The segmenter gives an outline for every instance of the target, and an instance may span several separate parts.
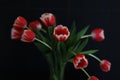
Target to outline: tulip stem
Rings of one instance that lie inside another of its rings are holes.
[[[47,33],[47,31],[42,28],[40,30],[44,32],[45,33]]]
[[[86,70],[82,68],[81,70],[88,76],[89,79],[90,76]]]
[[[98,61],[101,62],[100,58],[99,58],[96,56],[92,54],[87,54],[92,57]]]
[[[85,38],[92,37],[92,34],[88,34],[90,35],[85,35],[81,37],[81,39]]]
[[[40,40],[40,39],[35,38],[35,40],[43,44],[51,50],[52,50],[51,46],[50,46],[46,43],[45,42]]]
[[[76,53],[72,51],[72,54],[75,55],[76,55]]]
[[[27,26],[24,28],[29,29],[29,27]]]

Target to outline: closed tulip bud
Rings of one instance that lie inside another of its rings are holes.
[[[104,40],[105,38],[104,34],[104,30],[100,28],[97,28],[92,31],[92,36],[93,40],[98,41],[99,42]]]
[[[106,72],[110,71],[111,65],[111,64],[107,59],[106,61],[105,59],[101,61],[100,66],[101,70],[105,72]]]
[[[96,76],[92,76],[87,79],[89,80],[99,80]]]
[[[13,27],[19,29],[24,29],[26,27],[27,23],[26,19],[24,17],[20,16],[18,16],[16,20],[14,22]]]
[[[11,30],[11,39],[18,40],[20,39],[22,35],[24,30],[23,29],[19,29],[13,28]]]
[[[43,27],[42,26],[39,21],[34,21],[29,24],[30,29],[34,31],[35,30],[37,30],[35,29],[39,30]]]
[[[48,27],[54,26],[56,23],[56,21],[55,16],[51,13],[45,13],[41,15],[40,19],[45,26]]]
[[[24,30],[23,35],[22,33],[21,41],[26,42],[33,42],[35,39],[35,33],[33,31],[29,30]]]

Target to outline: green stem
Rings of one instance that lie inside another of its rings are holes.
[[[48,44],[43,41],[42,41],[39,39],[35,38],[35,40],[43,44],[51,50],[52,50],[52,47],[48,45]]]
[[[76,53],[72,51],[72,54],[75,55],[76,55]]]
[[[92,54],[87,54],[92,57],[98,61],[101,62],[101,60],[96,56]]]
[[[65,66],[60,66],[59,64],[55,66],[57,67],[57,69],[53,67],[50,68],[50,80],[63,80],[64,76],[64,70]]]
[[[64,72],[65,64],[62,62],[61,61],[58,57],[59,56],[55,56],[55,52],[53,55],[52,53],[48,55],[47,58],[50,68],[50,80],[63,80],[64,76]]]
[[[27,26],[24,28],[29,29],[29,27]]]
[[[85,35],[81,37],[81,39],[91,37],[93,36],[90,34],[89,35]]]
[[[90,76],[86,70],[82,68],[81,70],[88,76],[89,79]]]
[[[44,32],[45,33],[47,33],[47,31],[42,28],[40,30]]]

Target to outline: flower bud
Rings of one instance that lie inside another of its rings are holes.
[[[19,29],[13,28],[11,30],[11,39],[18,40],[20,39],[22,35],[24,30],[23,29]]]
[[[33,31],[29,30],[24,30],[23,35],[22,33],[21,41],[26,42],[33,42],[35,39],[35,33]]]
[[[93,40],[98,41],[99,41],[99,42],[104,40],[105,38],[104,34],[104,30],[100,28],[97,28],[92,31],[92,36]]]
[[[56,24],[56,20],[54,15],[51,13],[45,13],[41,15],[40,19],[46,27],[50,27],[55,25]]]
[[[86,68],[88,65],[88,60],[86,59],[84,54],[78,54],[74,57],[73,62],[75,69],[79,69]]]
[[[33,29],[33,31],[37,29],[38,30],[40,30],[42,26],[39,21],[34,21],[30,23],[29,26],[32,31]]]
[[[105,72],[106,72],[110,71],[111,65],[111,64],[107,59],[106,61],[105,59],[101,61],[100,66],[101,70]]]
[[[54,28],[54,32],[53,35],[56,40],[61,41],[66,41],[70,35],[70,33],[67,27],[62,25],[58,25],[58,26]]]
[[[26,27],[27,23],[26,19],[24,17],[20,16],[18,16],[16,20],[14,22],[13,27],[19,29],[24,29]]]
[[[90,76],[92,77],[88,78],[88,80],[100,80],[95,76]]]

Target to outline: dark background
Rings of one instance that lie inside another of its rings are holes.
[[[48,80],[49,78],[49,70],[47,62],[37,49],[32,43],[29,44],[18,41],[12,41],[10,38],[10,33],[12,26],[13,23],[17,16],[21,15],[21,16],[25,17],[28,21],[29,22],[34,20],[39,19],[40,15],[45,12],[50,12],[54,14],[57,18],[57,24],[61,24],[69,26],[71,25],[73,20],[75,20],[76,21],[78,30],[82,29],[84,27],[89,24],[90,24],[90,29],[89,27],[88,34],[93,29],[97,27],[99,27],[104,28],[105,32],[106,39],[102,42],[98,43],[91,40],[89,42],[87,49],[99,49],[99,52],[95,54],[102,59],[107,58],[110,62],[111,60],[112,66],[111,71],[107,73],[102,72],[99,68],[98,63],[94,59],[90,58],[90,66],[86,69],[91,75],[95,75],[99,77],[100,79],[101,80],[115,80],[115,79],[119,80],[119,70],[120,72],[119,58],[120,54],[119,53],[119,46],[120,36],[119,32],[120,26],[119,27],[120,19],[120,1],[118,0],[75,0],[25,0],[1,0],[0,3],[0,55],[0,80],[9,80],[7,79],[15,80],[24,80],[22,79],[29,80],[29,79],[36,80]],[[81,77],[85,80],[86,80],[86,78],[83,72],[79,70],[74,69],[72,64],[68,64],[65,71],[65,80],[80,80]]]

